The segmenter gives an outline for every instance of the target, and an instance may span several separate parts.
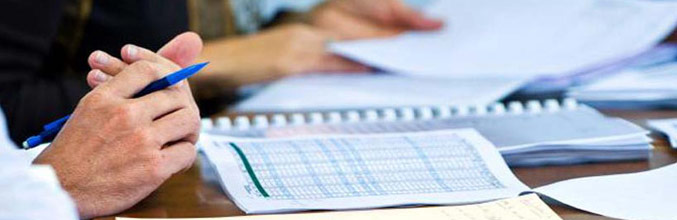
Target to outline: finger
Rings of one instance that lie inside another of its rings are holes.
[[[109,75],[114,76],[123,70],[127,65],[127,64],[123,62],[119,59],[108,54],[102,51],[96,51],[89,55],[88,61],[89,65],[92,69],[98,69]]]
[[[162,156],[162,165],[165,176],[169,177],[170,176],[180,172],[189,168],[192,166],[196,158],[196,149],[195,145],[189,142],[179,142],[172,145],[168,146],[161,150]]]
[[[176,37],[160,49],[157,53],[162,56],[174,62],[182,67],[186,67],[192,64],[202,51],[203,45],[201,38],[196,33],[190,32],[185,33],[181,34]]]
[[[188,108],[183,108],[168,114],[154,121],[151,126],[153,130],[158,136],[158,141],[165,143],[180,141],[186,141],[192,143],[196,143],[199,134],[200,124],[199,114]]]
[[[109,75],[105,73],[98,69],[93,69],[95,70],[90,71],[87,76],[87,81],[88,85],[92,88],[95,88],[101,84],[103,84],[113,78]]]
[[[366,72],[371,71],[369,67],[364,65],[344,58],[336,55],[328,54],[321,59],[318,65],[314,69],[318,71],[327,72]]]
[[[185,93],[174,87],[154,92],[142,97],[136,99],[136,104],[140,105],[140,108],[145,110],[144,113],[146,117],[144,118],[149,118],[155,120],[171,113],[179,110],[185,108],[192,107],[190,101]]]
[[[161,67],[167,67],[163,69],[164,74],[163,77],[167,75],[180,69],[180,66],[164,57],[147,49],[133,45],[129,44],[122,48],[122,56],[124,61],[129,63],[133,63],[142,60],[160,64]],[[184,88],[185,90],[189,90],[186,80],[182,82],[175,86]]]
[[[407,5],[401,1],[397,1],[393,6],[393,11],[395,18],[396,22],[400,25],[413,29],[420,30],[435,30],[440,28],[443,26],[443,22],[440,20],[427,18],[421,13],[415,10]]]
[[[166,75],[168,67],[147,61],[139,61],[130,65],[118,74],[118,76],[114,77],[108,81],[98,86],[102,89],[109,90],[116,95],[126,98],[132,98],[137,93],[154,81],[160,79]]]
[[[121,55],[124,62],[128,63],[132,63],[143,60],[164,65],[170,66],[178,70],[180,67],[171,61],[159,55],[154,52],[149,50],[132,44],[129,44],[124,46],[121,50]]]

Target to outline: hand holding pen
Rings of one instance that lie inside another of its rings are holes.
[[[137,47],[137,55],[152,56],[156,59],[144,59],[128,64],[106,81],[101,83],[82,99],[69,119],[51,144],[33,163],[40,164],[48,164],[54,168],[61,184],[77,204],[80,217],[85,218],[113,214],[130,207],[145,197],[172,175],[191,166],[196,156],[195,145],[199,132],[199,114],[187,83],[181,79],[188,76],[187,70],[180,71],[180,66],[154,53]],[[157,90],[152,88],[166,88],[138,96],[142,91]],[[188,68],[189,72],[197,72],[198,67]],[[165,86],[178,81],[174,86]],[[178,78],[172,76],[184,75]],[[156,87],[147,85],[161,85]]]

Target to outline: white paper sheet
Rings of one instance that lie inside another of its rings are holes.
[[[677,219],[677,214],[674,207],[677,189],[677,165],[670,165],[665,167],[649,171],[637,173],[581,178],[564,181],[541,187],[533,190],[573,207],[586,211],[614,218],[640,220],[660,220]]]
[[[269,215],[260,215],[231,217],[188,219],[165,219],[168,220],[344,220],[348,219],[355,220],[409,220],[414,219],[437,220],[560,220],[562,219],[534,194],[530,194],[524,196],[480,204],[460,206],[426,207],[420,208],[386,209],[355,211],[329,212],[322,212],[295,214]],[[118,217],[117,220],[141,220],[136,218],[124,218]]]
[[[599,0],[439,0],[424,10],[428,15],[446,20],[446,27],[439,32],[427,33],[409,33],[394,38],[335,43],[331,45],[331,50],[336,53],[396,73],[434,76],[523,75],[528,76],[562,74],[636,54],[655,45],[672,32],[677,21],[677,2],[671,1]]]
[[[11,141],[9,134],[7,125],[3,110],[1,108],[0,110],[0,148],[5,149],[17,149],[16,145]]]
[[[511,172],[493,145],[472,129],[462,129],[433,132],[312,137],[289,139],[241,139],[204,135],[200,143],[205,153],[218,172],[225,190],[241,209],[248,213],[268,213],[292,211],[326,209],[357,209],[406,205],[431,204],[460,204],[512,197],[528,189]]]
[[[526,78],[516,78],[500,77],[484,78],[480,77],[451,79],[434,79],[405,77],[387,74],[368,74],[326,74],[287,78],[271,84],[258,93],[236,105],[233,110],[240,112],[284,112],[319,111],[392,107],[413,106],[458,105],[485,105],[493,103],[513,92],[530,80]]]
[[[76,207],[69,196],[61,187],[59,183],[55,172],[50,166],[40,165],[29,166],[33,158],[24,152],[17,150],[13,143],[9,138],[6,127],[5,118],[1,108],[0,111],[0,219],[78,219]]]

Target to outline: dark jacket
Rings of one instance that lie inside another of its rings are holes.
[[[87,63],[87,56],[95,50],[100,49],[118,57],[121,46],[127,43],[131,43],[155,50],[178,34],[188,30],[188,11],[186,0],[48,0],[7,0],[0,2],[0,104],[6,115],[11,136],[14,141],[19,142],[41,130],[41,126],[71,112],[81,98],[90,90],[85,81],[86,74],[89,70]]]

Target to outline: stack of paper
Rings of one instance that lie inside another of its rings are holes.
[[[205,130],[215,134],[244,137],[258,137],[277,138],[333,134],[391,133],[396,132],[429,131],[446,129],[473,128],[477,130],[497,147],[511,166],[536,166],[550,164],[571,164],[592,162],[647,159],[650,155],[651,147],[651,139],[647,137],[647,131],[625,120],[606,117],[592,108],[571,101],[561,105],[553,100],[542,105],[538,102],[530,102],[525,106],[518,103],[512,103],[507,107],[500,104],[489,107],[451,107],[446,106],[392,109],[376,109],[361,111],[332,112],[324,114],[318,113],[311,113],[307,115],[293,114],[288,117],[281,115],[274,115],[269,118],[263,115],[255,117],[252,123],[245,117],[238,118],[231,122],[230,118],[221,118],[215,128]]]
[[[431,33],[410,33],[390,39],[365,40],[332,44],[332,52],[394,73],[435,76],[439,77],[450,76],[512,75],[533,76],[566,74],[640,53],[654,46],[671,33],[677,22],[677,1],[573,0],[439,0],[425,8],[425,13],[430,16],[440,18],[446,21],[446,26],[442,31]]]
[[[677,62],[672,61],[664,64],[641,67],[631,69],[605,79],[600,80],[591,84],[572,89],[568,95],[581,101],[597,107],[608,108],[626,108],[649,107],[677,107],[677,74]]]
[[[602,63],[597,66],[587,68],[568,74],[553,76],[540,77],[519,90],[520,95],[539,95],[545,93],[555,93],[560,94],[574,87],[588,84],[597,80],[612,76],[627,69],[635,67],[662,64],[668,62],[674,61],[677,56],[677,44],[666,43],[657,46],[643,53],[633,56],[612,61],[608,63]]]
[[[412,106],[457,105],[486,105],[496,102],[519,88],[529,80],[527,78],[485,77],[450,79],[433,79],[417,77],[409,77],[385,74],[377,74],[366,73],[362,74],[332,74],[314,75],[288,78],[271,84],[258,93],[236,105],[233,110],[240,112],[294,112],[317,111],[345,110]]]

